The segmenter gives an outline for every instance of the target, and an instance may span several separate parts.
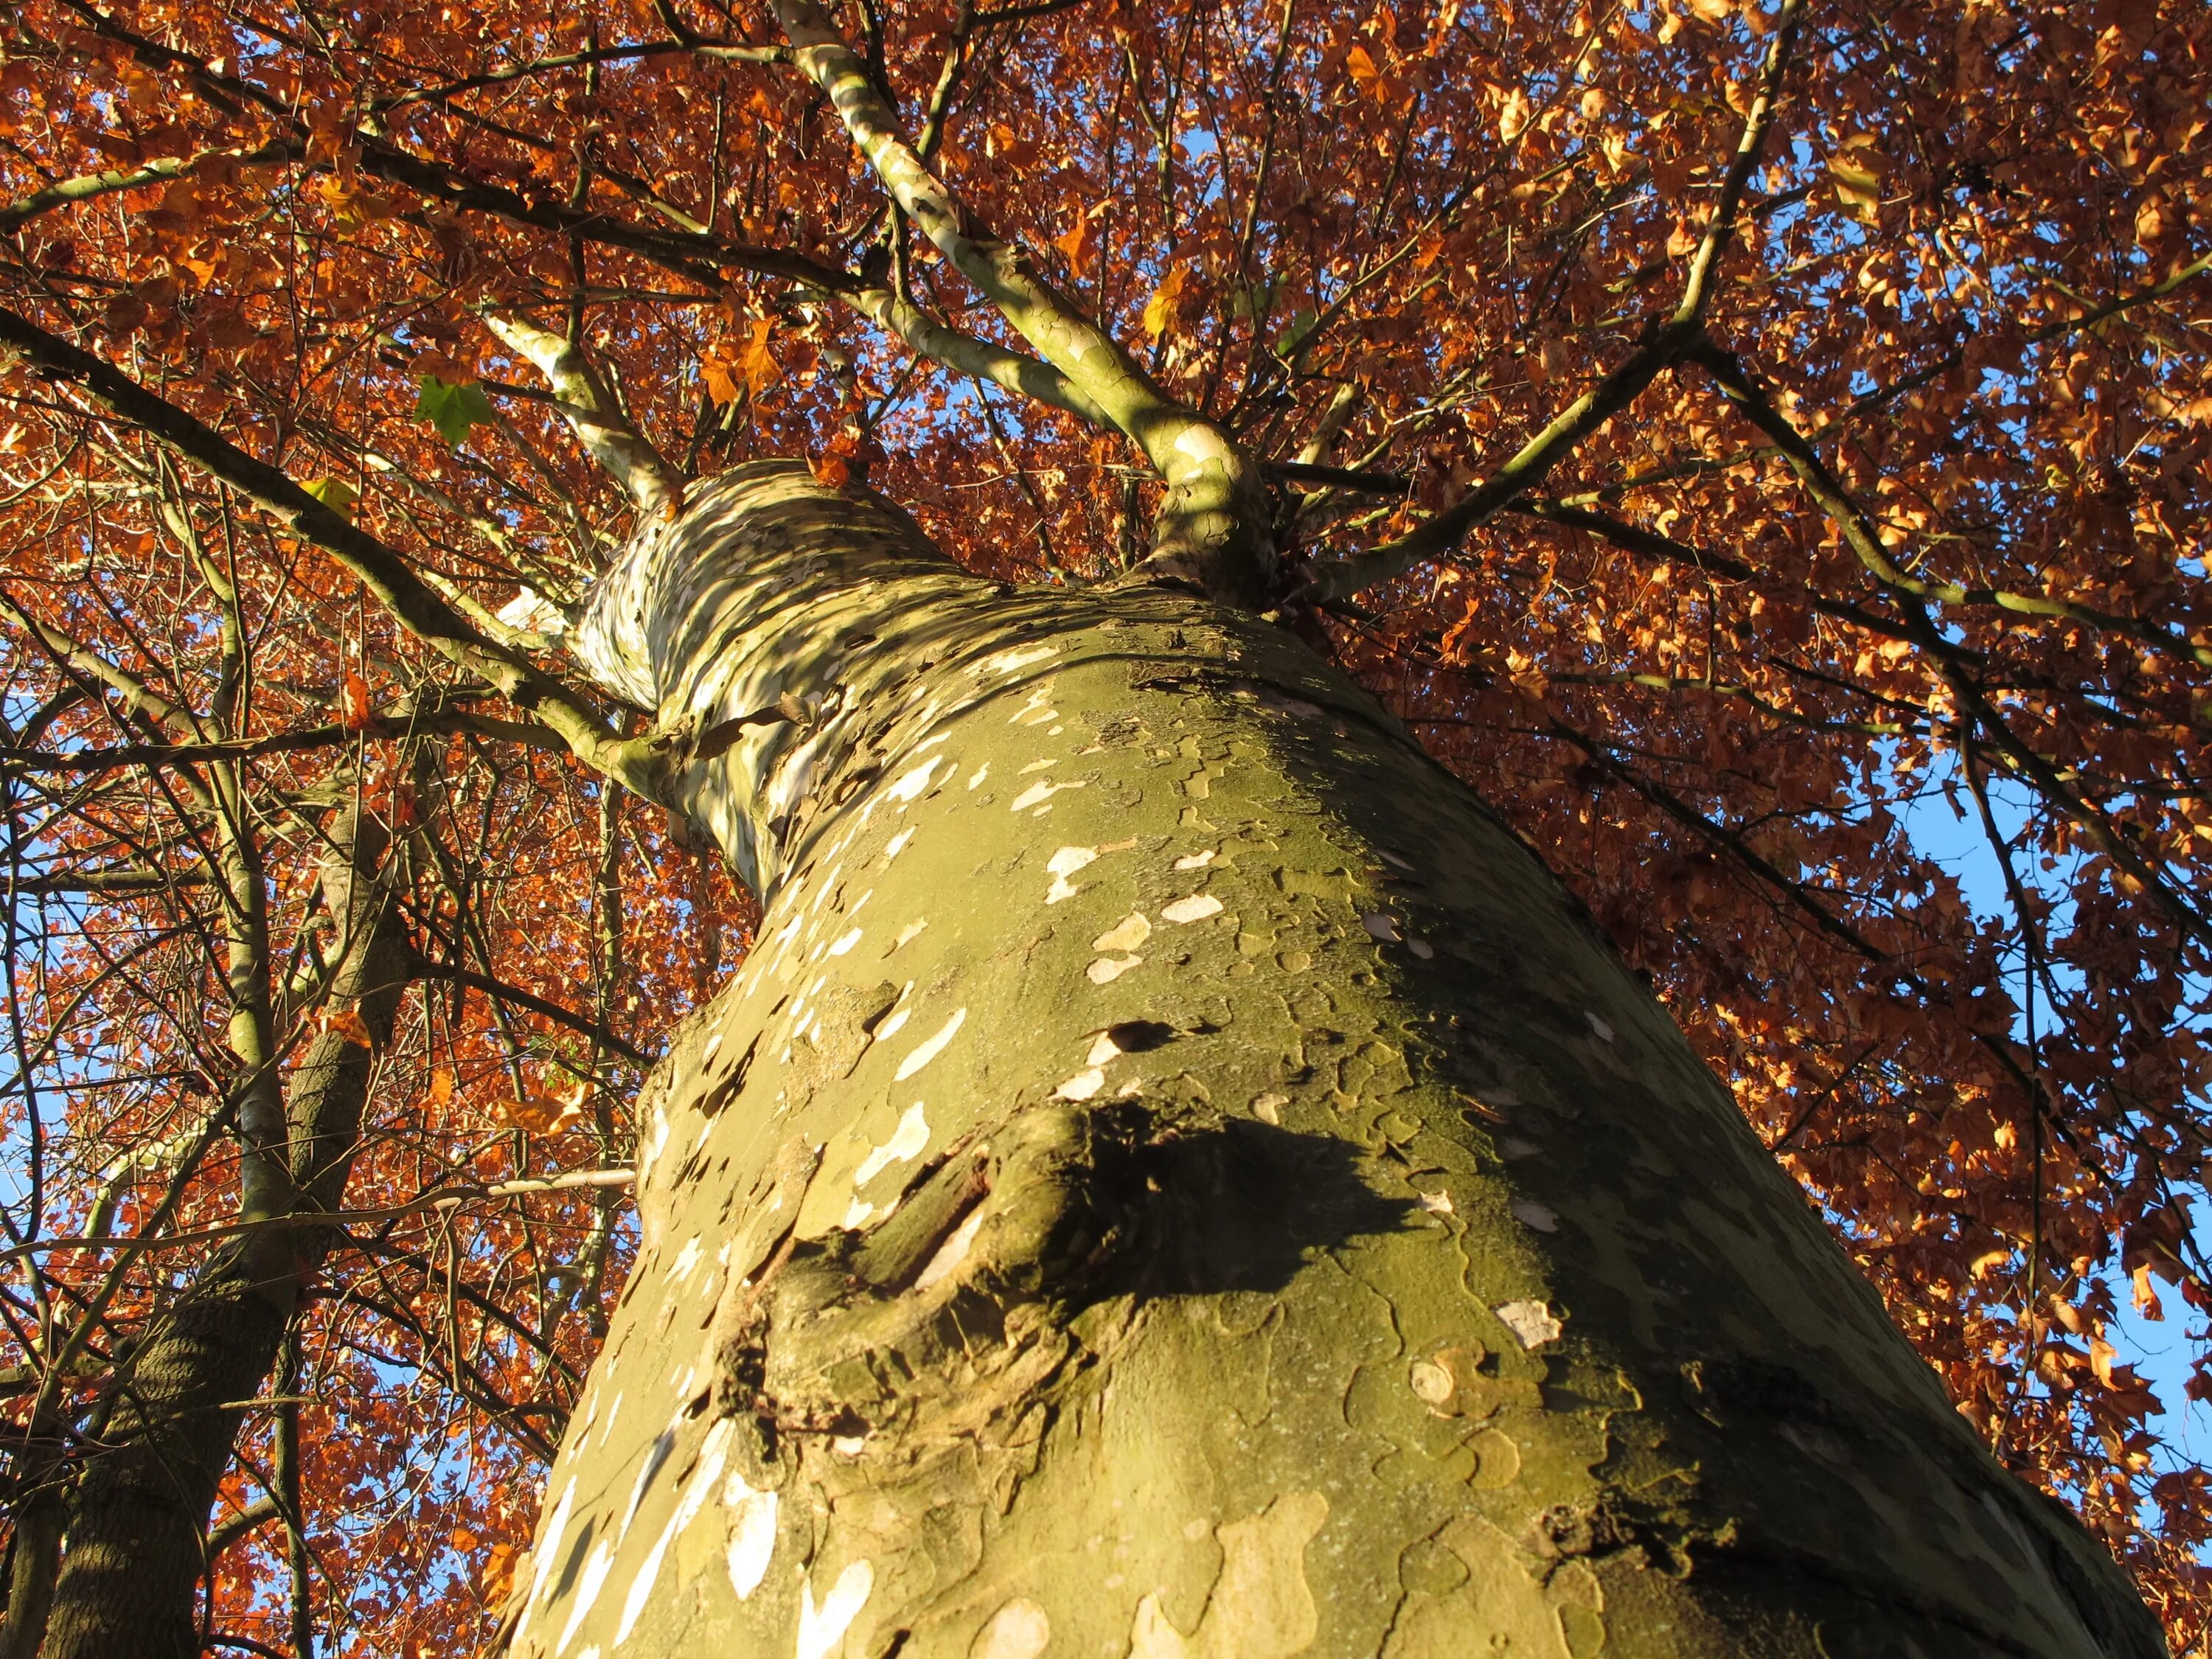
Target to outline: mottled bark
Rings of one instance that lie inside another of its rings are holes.
[[[308,1224],[251,1233],[210,1261],[123,1363],[106,1419],[69,1498],[65,1545],[42,1653],[46,1659],[188,1659],[202,1650],[195,1603],[206,1562],[207,1518],[249,1401],[272,1372],[300,1286],[318,1268],[331,1242],[331,1230]],[[323,874],[325,904],[339,925],[331,1006],[355,1007],[380,1044],[388,1039],[412,961],[403,925],[382,882],[363,872],[380,860],[382,841],[365,830],[358,837],[343,829],[335,839],[353,858],[333,857]],[[283,1091],[289,1134],[289,1183],[301,1212],[337,1207],[355,1147],[374,1057],[369,1049],[327,1032],[311,1043]]]
[[[577,644],[605,682],[660,714],[676,793],[759,887],[765,908],[754,951],[726,993],[680,1030],[641,1102],[640,1257],[550,1480],[511,1650],[525,1656],[1968,1656],[2148,1659],[2160,1638],[2121,1575],[2067,1515],[1999,1468],[1666,1015],[1531,854],[1372,702],[1280,631],[1171,592],[1020,592],[957,573],[893,508],[819,489],[795,468],[757,465],[698,489],[683,520],[654,526],[599,591]]]

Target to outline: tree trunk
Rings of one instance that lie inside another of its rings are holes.
[[[197,1611],[198,1589],[207,1566],[206,1520],[246,1411],[274,1366],[300,1286],[317,1270],[332,1239],[329,1228],[306,1224],[246,1235],[210,1262],[122,1364],[107,1417],[70,1496],[65,1542],[46,1634],[43,1659],[192,1659],[202,1651]],[[404,928],[383,882],[368,874],[383,853],[383,838],[346,822],[333,837],[339,850],[323,872],[324,902],[338,925],[331,1005],[355,1007],[380,1044],[387,1040],[413,967]],[[371,1050],[328,1032],[312,1042],[285,1089],[291,1183],[305,1207],[333,1209],[341,1202],[373,1063]]]
[[[2154,1656],[2160,1637],[2120,1573],[2063,1510],[2000,1469],[1676,1029],[1533,855],[1373,702],[1280,630],[1171,591],[1020,592],[959,574],[896,511],[764,464],[702,486],[682,520],[654,524],[599,590],[575,643],[602,682],[660,715],[678,795],[762,894],[758,942],[729,989],[679,1030],[641,1102],[641,1254],[550,1480],[511,1650],[532,1656],[1114,1656],[1186,1659],[1376,1655]]]

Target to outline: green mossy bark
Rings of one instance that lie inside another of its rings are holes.
[[[1278,630],[1170,592],[1015,592],[954,573],[896,515],[756,467],[700,491],[659,613],[642,566],[610,585],[667,719],[708,735],[672,757],[695,811],[764,884],[759,942],[727,992],[681,1030],[642,1101],[641,1254],[550,1481],[512,1647],[525,1656],[2154,1656],[2157,1627],[2073,1520],[1996,1466],[1665,1014],[1529,853],[1372,702]],[[728,724],[782,697],[807,720]]]

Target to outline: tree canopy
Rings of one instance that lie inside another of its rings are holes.
[[[722,465],[781,454],[890,496],[967,567],[1016,583],[1094,584],[1151,559],[1200,573],[1226,517],[1207,489],[1262,505],[1266,591],[1237,593],[1353,671],[1541,853],[1662,997],[2003,1461],[2079,1510],[2191,1652],[2206,1638],[2212,1487],[2117,1330],[2124,1303],[2186,1340],[2189,1398],[2212,1398],[2199,1208],[2212,1139],[2212,609],[2205,566],[2212,478],[2212,12],[2191,1],[1875,0],[1217,0],[539,5],[24,0],[0,24],[0,764],[9,884],[0,1303],[10,1516],[102,1432],[135,1341],[212,1250],[254,1226],[252,1094],[333,1039],[374,1057],[339,1240],[301,1302],[290,1363],[256,1401],[215,1519],[209,1628],[247,1651],[282,1647],[297,1583],[327,1652],[466,1653],[488,1635],[635,1237],[621,1187],[640,1068],[750,941],[750,899],[640,783],[651,733],[564,661],[564,617],[635,526]],[[384,838],[413,982],[388,1039],[332,1000],[331,862],[365,823]]]

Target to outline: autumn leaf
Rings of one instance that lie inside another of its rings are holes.
[[[325,1008],[318,1011],[315,1018],[316,1028],[322,1032],[339,1036],[348,1042],[371,1048],[375,1048],[375,1040],[368,1024],[357,1010],[351,1008],[337,1009]]]
[[[532,1092],[500,1103],[499,1113],[510,1125],[535,1134],[552,1134],[565,1132],[581,1120],[590,1097],[589,1085],[580,1085],[564,1097]]]
[[[1163,335],[1173,323],[1177,301],[1188,279],[1190,267],[1186,264],[1179,263],[1172,266],[1156,289],[1143,310],[1140,324],[1146,334],[1157,338]]]
[[[718,406],[726,406],[735,400],[739,392],[739,381],[732,376],[733,364],[721,356],[710,355],[702,358],[700,366],[702,380],[709,398]]]
[[[472,383],[458,385],[443,380],[434,374],[423,374],[417,378],[418,394],[413,410],[414,418],[428,422],[447,444],[458,447],[465,441],[472,426],[494,422],[497,416],[480,386]]]
[[[340,516],[349,520],[353,519],[359,497],[355,487],[343,479],[323,477],[304,481],[301,486],[304,492],[321,502]]]
[[[1079,210],[1071,228],[1053,240],[1053,246],[1059,249],[1067,259],[1071,272],[1079,276],[1083,271],[1093,246],[1094,221],[1088,211]]]
[[[441,1107],[450,1104],[454,1097],[454,1075],[449,1068],[441,1066],[433,1069],[428,1076],[427,1097],[432,1105]]]
[[[1886,163],[1871,137],[1860,136],[1846,141],[1827,158],[1826,169],[1838,201],[1863,223],[1872,225],[1878,222],[1881,198],[1880,173]]]
[[[358,674],[349,671],[343,678],[340,696],[341,723],[349,731],[360,732],[368,728],[374,718],[370,690],[364,679]]]
[[[768,317],[753,319],[748,341],[738,360],[747,392],[756,398],[775,384],[781,372],[768,344],[772,325]]]

